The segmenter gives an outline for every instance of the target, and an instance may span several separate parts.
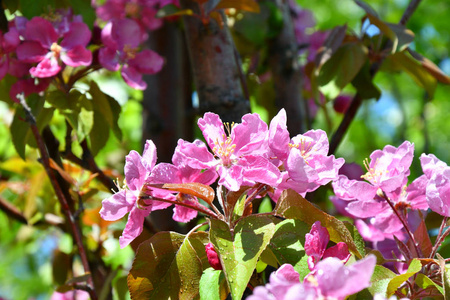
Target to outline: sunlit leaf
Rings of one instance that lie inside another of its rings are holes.
[[[225,222],[218,220],[210,220],[210,241],[214,244],[215,248],[218,252],[227,280],[231,293],[232,299],[241,299],[245,289],[256,266],[259,257],[269,242],[275,230],[275,225],[270,217],[263,216],[251,215],[240,220],[234,229],[234,234],[232,235],[231,230]]]
[[[223,270],[215,270],[212,268],[207,268],[203,273],[201,278],[199,287],[200,293],[200,300],[222,300],[226,298],[229,293],[227,284]]]
[[[155,16],[158,18],[163,18],[173,16],[192,15],[194,14],[192,10],[190,9],[185,9],[183,10],[173,4],[169,4],[164,6],[158,10]]]
[[[335,243],[342,242],[346,243],[350,251],[359,258],[363,257],[354,242],[351,234],[343,222],[328,214],[316,207],[300,195],[294,191],[289,189],[284,191],[280,197],[274,210],[275,214],[282,217],[290,219],[298,219],[310,225],[314,224],[316,221],[320,221],[322,226],[326,227],[330,235],[330,239]]]
[[[195,299],[199,298],[199,283],[204,267],[203,261],[206,259],[206,255],[203,244],[207,243],[207,234],[203,232],[192,233],[187,239],[184,235],[173,232],[159,232],[139,246],[133,265],[128,276],[128,286],[130,291],[131,299]],[[203,253],[198,252],[198,247],[194,246],[195,243],[200,243],[203,248]]]
[[[388,285],[387,290],[386,292],[389,297],[394,294],[397,289],[407,280],[412,276],[420,271],[422,267],[422,265],[419,260],[415,259],[413,259],[410,264],[407,271],[405,273],[398,275],[391,279]]]
[[[307,264],[307,256],[304,249],[305,235],[310,232],[311,226],[299,220],[287,219],[276,225],[275,233],[274,234],[267,249],[271,251],[277,259],[279,265],[287,264],[291,264],[300,275],[300,280],[302,280],[310,271]]]
[[[390,282],[393,278],[397,276],[397,274],[396,274],[390,270],[382,266],[378,265],[376,265],[374,271],[374,272],[371,278],[371,286],[368,288],[371,294],[374,295],[378,293],[386,297],[387,293],[387,289]]]
[[[414,282],[420,287],[420,288],[425,289],[432,287],[437,289],[441,294],[444,294],[444,290],[443,290],[442,286],[438,285],[427,276],[421,273],[417,274]]]

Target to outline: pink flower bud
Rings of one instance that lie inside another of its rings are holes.
[[[218,255],[212,243],[208,243],[205,247],[206,252],[209,264],[216,270],[221,270],[223,269]]]
[[[349,107],[352,100],[352,96],[343,94],[345,95],[339,95],[339,96],[335,98],[333,105],[334,110],[339,113],[345,113],[348,108]]]

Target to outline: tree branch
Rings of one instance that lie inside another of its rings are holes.
[[[21,211],[11,203],[2,197],[0,195],[0,209],[6,213],[9,217],[26,225],[28,225],[28,221],[27,220]]]
[[[356,114],[356,113],[361,105],[363,100],[359,94],[357,93],[354,97],[344,117],[335,133],[333,135],[330,142],[329,155],[334,154],[337,148],[341,142]],[[411,0],[402,17],[398,24],[406,25],[410,18],[417,8],[421,0]],[[370,76],[372,80],[384,61],[385,56],[378,61],[372,64],[370,71]],[[388,49],[392,47],[392,43],[387,42],[384,49]]]
[[[85,273],[90,273],[90,269],[86,251],[82,242],[81,233],[70,208],[67,200],[59,184],[55,174],[50,165],[50,157],[46,146],[37,126],[35,118],[25,100],[23,94],[18,97],[25,113],[26,119],[30,126],[33,135],[38,146],[44,168],[48,176],[56,194],[66,218],[70,225],[72,230],[72,234],[77,245],[80,256]],[[97,298],[94,288],[92,274],[88,280],[88,285],[92,288],[89,292],[92,299],[96,300]]]

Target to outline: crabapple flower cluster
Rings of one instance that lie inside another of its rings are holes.
[[[299,274],[291,264],[284,264],[275,272],[271,274],[269,283],[264,286],[259,286],[254,289],[253,295],[246,299],[254,300],[313,299],[344,299],[348,296],[356,293],[370,286],[370,280],[375,268],[376,260],[375,255],[370,255],[349,266],[344,265],[351,256],[345,244],[341,242],[327,249],[326,248],[329,241],[329,235],[328,230],[320,225],[320,222],[315,222],[312,227],[310,233],[306,234],[305,247],[306,254],[308,255],[308,265],[311,271],[301,283]]]
[[[0,81],[8,74],[18,79],[10,89],[10,98],[16,100],[16,94],[22,93],[26,96],[45,91],[52,82],[58,87],[65,87],[69,90],[75,81],[92,71],[103,68],[113,71],[121,70],[122,76],[127,84],[136,89],[145,89],[146,86],[142,79],[142,74],[156,74],[162,67],[165,61],[155,52],[141,47],[147,37],[143,28],[134,19],[120,18],[113,18],[101,30],[101,39],[99,40],[79,15],[74,15],[70,9],[58,9],[47,15],[34,17],[30,20],[21,16],[15,16],[8,24],[8,31],[0,34]],[[81,69],[79,72],[72,72],[61,75],[68,67]],[[93,28],[100,30],[97,23]]]
[[[189,183],[194,182],[209,185],[218,180],[218,184],[230,191],[238,191],[242,186],[253,187],[260,185],[270,186],[273,191],[272,198],[276,201],[283,190],[291,188],[303,195],[316,189],[320,186],[338,178],[338,171],[345,161],[341,158],[337,159],[333,156],[328,156],[328,142],[326,133],[320,130],[312,130],[290,139],[286,124],[286,112],[281,110],[268,126],[257,114],[247,114],[242,117],[242,122],[238,124],[224,124],[219,116],[213,113],[207,113],[197,121],[207,143],[197,140],[190,142],[179,140],[172,159],[172,164],[164,163],[156,164],[156,149],[152,141],[147,141],[142,157],[134,150],[126,157],[125,176],[127,187],[103,201],[103,206],[100,214],[106,220],[118,220],[129,211],[128,222],[119,243],[124,247],[142,232],[143,220],[151,211],[168,207],[172,203],[183,203],[195,208],[199,201],[194,196],[158,189],[157,184],[174,183]],[[197,211],[181,205],[176,205],[173,217],[176,221],[186,222],[197,216]],[[147,198],[140,197],[147,194]],[[155,198],[164,199],[159,201]]]

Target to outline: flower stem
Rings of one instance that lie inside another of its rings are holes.
[[[392,202],[389,198],[385,193],[383,190],[383,197],[387,202],[394,212],[403,225],[407,233],[414,245],[416,252],[419,257],[422,257],[422,253],[418,247],[418,245],[411,231],[409,226],[405,220],[402,217]]]
[[[448,236],[450,233],[450,226],[444,233],[444,230],[448,217],[444,217],[439,230],[435,244],[429,257],[429,258],[433,258],[436,254],[439,247],[444,240],[446,236]]]

